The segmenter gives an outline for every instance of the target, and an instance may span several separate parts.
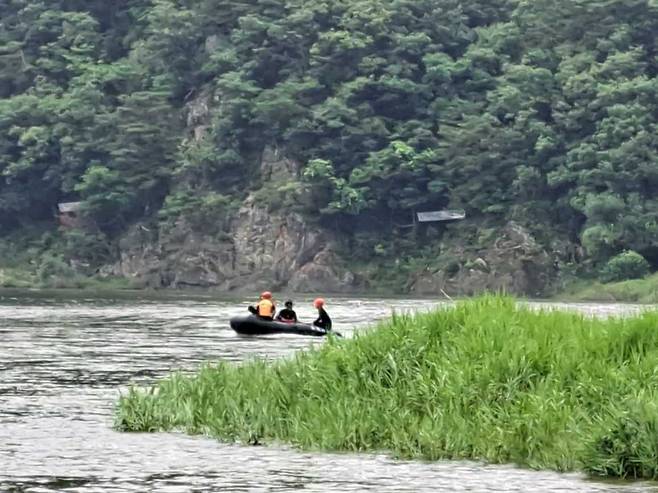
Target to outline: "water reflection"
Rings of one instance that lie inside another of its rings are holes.
[[[419,492],[428,491],[564,491],[623,492],[658,491],[653,485],[641,484],[587,482],[578,475],[563,475],[472,463],[433,463],[394,461],[384,456],[301,453],[283,448],[230,446],[212,440],[175,434],[121,434],[111,431],[113,407],[119,392],[134,384],[146,384],[175,370],[192,371],[203,362],[217,360],[241,361],[250,358],[279,358],[322,341],[316,339],[287,336],[252,338],[238,337],[228,326],[228,318],[243,311],[246,303],[199,300],[63,300],[55,298],[23,296],[0,300],[0,491],[33,492],[68,491],[74,492],[129,491],[141,492],[280,491],[333,492],[338,491]],[[330,306],[336,329],[349,336],[353,326],[363,326],[396,310],[428,309],[438,303],[431,300],[389,300],[347,299],[333,301]],[[640,307],[604,305],[572,305],[583,312],[604,314],[634,311]],[[298,303],[299,318],[311,320],[314,314],[308,298]]]

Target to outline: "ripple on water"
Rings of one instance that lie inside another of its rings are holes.
[[[321,341],[290,336],[259,338],[239,337],[228,328],[228,318],[243,311],[246,304],[204,301],[150,301],[64,300],[21,297],[0,301],[0,477],[0,491],[29,492],[127,492],[293,491],[318,492],[355,491],[402,492],[458,491],[481,492],[513,491],[644,492],[658,490],[653,484],[604,483],[587,481],[579,475],[565,475],[462,462],[425,463],[418,461],[395,461],[380,455],[315,454],[274,447],[243,447],[177,434],[118,434],[111,429],[113,408],[120,391],[131,384],[146,384],[175,370],[192,371],[204,362],[216,360],[241,361],[251,358],[281,358]],[[340,299],[330,303],[337,330],[349,337],[353,326],[364,326],[395,311],[429,308],[439,303],[431,300],[398,300]],[[589,304],[564,306],[594,315],[636,311],[639,307]],[[302,319],[310,320],[313,315],[308,298],[298,311]]]

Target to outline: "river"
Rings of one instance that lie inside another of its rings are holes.
[[[178,434],[120,434],[112,430],[113,409],[119,394],[132,384],[145,385],[177,369],[192,371],[204,362],[220,360],[241,361],[253,357],[280,358],[322,341],[294,336],[247,338],[237,336],[228,326],[228,318],[245,310],[245,300],[216,301],[208,297],[154,300],[139,294],[91,298],[79,293],[60,295],[25,292],[0,295],[0,492],[212,492],[216,491],[255,492],[303,491],[308,492],[422,492],[449,491],[494,492],[525,491],[658,492],[656,484],[590,481],[581,475],[531,471],[508,466],[493,466],[467,462],[445,462],[395,461],[384,455],[362,455],[307,453],[280,447],[244,447]],[[395,310],[427,309],[437,303],[429,300],[408,300],[330,299],[328,306],[337,330],[350,337],[354,326],[360,327]],[[628,305],[573,305],[569,307],[595,314],[622,313],[639,309]],[[300,300],[299,317],[308,320],[313,315],[309,299]]]

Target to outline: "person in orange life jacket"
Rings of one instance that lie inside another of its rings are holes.
[[[249,307],[249,311],[264,319],[273,320],[276,309],[275,305],[272,299],[272,292],[266,291],[260,295],[260,299],[258,303],[255,308],[252,306]]]
[[[276,320],[287,323],[297,323],[298,321],[296,313],[293,309],[293,301],[289,300],[285,302],[285,308],[277,314]]]
[[[313,303],[314,307],[318,310],[318,318],[312,324],[316,326],[324,329],[328,331],[332,331],[332,323],[331,319],[327,313],[324,308],[325,303],[322,298],[316,298]]]

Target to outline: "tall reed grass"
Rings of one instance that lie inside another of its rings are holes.
[[[285,442],[307,449],[354,451],[389,451],[398,457],[430,459],[474,459],[562,471],[583,470],[595,475],[641,478],[658,478],[658,313],[646,313],[633,318],[591,319],[575,313],[530,310],[507,298],[487,297],[459,303],[455,307],[415,316],[399,315],[349,340],[329,340],[320,348],[299,353],[291,359],[272,363],[256,361],[236,366],[224,363],[204,366],[194,377],[175,374],[147,390],[134,389],[120,399],[116,415],[116,428],[125,431],[153,431],[179,429],[244,443]]]

